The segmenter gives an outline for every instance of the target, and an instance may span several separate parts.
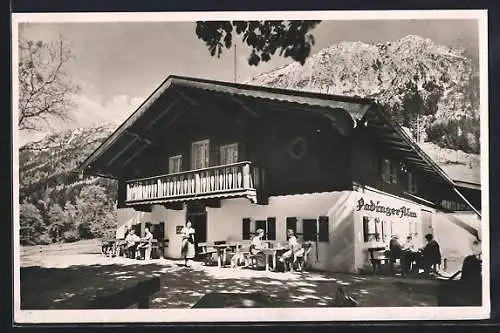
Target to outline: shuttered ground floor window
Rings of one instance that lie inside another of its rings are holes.
[[[329,242],[329,220],[328,216],[321,216],[317,219],[299,219],[296,217],[286,217],[286,230],[293,230],[298,239],[302,239],[304,241],[310,241]],[[269,217],[265,220],[254,220],[250,218],[242,218],[242,240],[249,240],[256,234],[256,230],[263,229],[265,233],[263,240],[276,240],[276,217]]]
[[[276,217],[269,217],[265,220],[254,220],[250,218],[243,218],[242,223],[243,221],[242,232],[243,230],[242,239],[245,240],[251,240],[256,234],[256,230],[263,229],[264,233],[263,240],[276,240]]]
[[[328,216],[321,216],[317,219],[302,219],[303,229],[303,238],[305,242],[310,241],[329,242],[329,220]]]
[[[379,242],[388,243],[393,235],[398,235],[402,241],[408,236],[412,236],[415,240],[419,235],[420,222],[404,220],[399,219],[395,221],[377,217],[363,216],[363,236],[364,242],[376,241]]]

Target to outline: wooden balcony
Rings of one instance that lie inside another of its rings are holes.
[[[126,199],[125,204],[129,206],[145,204],[176,202],[203,199],[238,197],[245,197],[254,203],[259,203],[264,185],[264,171],[250,162],[246,161],[238,163],[163,175],[127,181],[126,186]]]

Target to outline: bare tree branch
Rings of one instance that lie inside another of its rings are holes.
[[[71,118],[71,110],[74,105],[73,96],[80,89],[72,80],[67,71],[67,65],[73,58],[71,51],[60,36],[56,42],[48,43],[41,41],[35,42],[21,38],[19,45],[19,115],[18,126],[19,130],[32,131],[40,131],[43,127],[40,121],[47,122],[51,119],[59,119],[65,121]]]

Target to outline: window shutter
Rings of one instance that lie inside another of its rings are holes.
[[[390,177],[391,179],[391,183],[395,183],[394,184],[398,182],[398,179],[399,167],[397,163],[391,163],[391,173]]]
[[[208,161],[207,167],[210,166],[215,166],[219,165],[219,160],[220,162],[219,155],[219,150],[216,143],[212,140],[210,140],[206,151],[207,155],[205,155],[205,163],[207,163]]]
[[[327,216],[320,216],[319,219],[318,224],[319,224],[318,228],[319,236],[319,241],[322,242],[328,242],[329,240],[329,217]]]
[[[274,217],[269,217],[267,220],[267,240],[276,240],[276,218]]]
[[[250,226],[251,222],[250,218],[243,218],[242,223],[242,239],[245,240],[250,240],[251,238]]]
[[[316,220],[314,219],[303,219],[303,237],[304,241],[316,241]]]
[[[239,160],[238,155],[239,145],[240,144],[237,143],[233,144],[231,149],[232,153],[231,163],[237,163]]]
[[[364,242],[368,242],[369,238],[369,218],[365,216],[364,218],[363,216],[363,236]]]
[[[286,230],[290,230],[289,229],[293,230],[295,235],[297,236],[297,218],[295,217],[287,217],[286,220]]]
[[[135,224],[134,227],[133,226],[136,235],[141,236],[141,229],[142,223],[137,223],[139,224]]]
[[[390,182],[390,161],[384,158],[383,160],[382,158],[382,180],[385,182]]]
[[[380,237],[383,243],[384,241],[385,243],[385,231],[384,224],[385,226],[385,221],[381,221],[380,225],[381,227]]]
[[[118,183],[118,193],[117,208],[125,208],[126,206],[125,204],[127,192],[127,187],[125,181],[121,180]]]
[[[228,161],[227,154],[227,146],[221,146],[219,150],[220,150],[220,164],[223,165],[227,164],[227,159]]]

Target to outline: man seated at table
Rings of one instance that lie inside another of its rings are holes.
[[[141,252],[144,248],[145,254],[144,259],[147,260],[151,259],[151,255],[152,243],[153,236],[148,227],[146,227],[145,230],[145,237],[141,239],[142,243],[139,244],[137,248],[138,252]]]
[[[130,258],[135,259],[136,257],[137,244],[140,240],[140,237],[135,234],[135,230],[131,229],[127,235],[125,240],[126,240],[125,250],[126,254],[127,257]]]
[[[288,229],[287,231],[288,241],[288,245],[289,249],[284,253],[280,256],[280,261],[284,263],[286,264],[284,265],[289,265],[293,263],[297,257],[303,255],[304,251],[304,249],[300,243],[298,241],[292,229]]]
[[[395,235],[393,235],[390,241],[389,246],[389,255],[391,271],[394,275],[394,265],[397,259],[401,260],[402,254],[402,247],[399,241],[399,236]]]

